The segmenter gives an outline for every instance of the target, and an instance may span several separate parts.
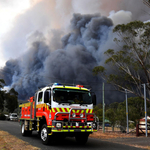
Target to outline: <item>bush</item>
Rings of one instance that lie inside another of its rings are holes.
[[[129,126],[129,128],[134,129],[135,127],[134,123],[130,123]]]
[[[3,113],[1,114],[0,115],[0,120],[5,120],[6,118],[6,117]]]

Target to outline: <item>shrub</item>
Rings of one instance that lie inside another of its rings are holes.
[[[129,126],[129,128],[134,129],[135,127],[134,123],[130,123]]]
[[[5,120],[6,118],[6,117],[2,112],[0,115],[0,120]]]

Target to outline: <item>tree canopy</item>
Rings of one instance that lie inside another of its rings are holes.
[[[18,94],[14,89],[13,87],[12,90],[11,88],[9,92],[5,94],[6,106],[7,109],[9,113],[15,112],[14,111],[18,106],[18,96],[17,98]]]
[[[4,100],[5,98],[4,99],[5,92],[1,90],[5,84],[5,81],[2,79],[0,79],[0,110],[3,111],[4,109]]]
[[[106,111],[106,117],[111,123],[112,128],[113,126],[117,124],[122,126],[126,126],[126,101],[124,101],[120,103],[115,102],[109,105],[108,109]],[[142,99],[139,97],[130,97],[132,98],[128,98],[128,114],[129,120],[133,121],[134,122],[134,126],[135,126],[137,121],[145,116],[144,105],[143,99]],[[146,114],[150,115],[150,104],[148,101],[147,105],[148,109],[148,113]]]
[[[5,83],[6,82],[2,79],[0,79],[0,111],[3,112],[4,108],[4,107],[6,107],[8,112],[10,113],[14,112],[14,111],[18,106],[18,94],[15,90],[14,88],[11,88],[8,92],[1,89],[4,87]],[[5,106],[3,105],[5,104]]]
[[[144,23],[140,21],[136,21],[125,24],[117,25],[113,30],[113,31],[116,36],[114,40],[118,46],[117,49],[108,49],[105,53],[108,57],[105,62],[105,64],[109,66],[98,66],[93,69],[93,73],[96,75],[100,74],[99,75],[108,82],[113,84],[119,90],[126,89],[131,93],[143,98],[143,93],[142,84],[147,83],[148,83],[147,87],[150,91],[150,37],[150,22]],[[107,67],[108,69],[105,68]]]

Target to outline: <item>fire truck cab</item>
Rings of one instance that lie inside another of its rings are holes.
[[[85,144],[87,142],[89,134],[96,132],[99,127],[99,123],[98,118],[93,112],[93,105],[96,105],[96,96],[91,93],[90,90],[80,85],[72,86],[55,83],[50,86],[48,86],[38,90],[35,94],[35,96],[30,98],[28,103],[22,104],[19,106],[21,111],[20,115],[21,127],[21,132],[23,136],[31,135],[33,130],[36,130],[39,134],[43,143],[44,144],[48,144],[59,137],[63,138],[68,136],[75,137],[76,141],[81,144]]]

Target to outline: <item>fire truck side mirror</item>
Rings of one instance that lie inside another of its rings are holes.
[[[96,95],[94,95],[96,94],[92,95],[92,99],[93,105],[96,105]]]

